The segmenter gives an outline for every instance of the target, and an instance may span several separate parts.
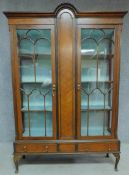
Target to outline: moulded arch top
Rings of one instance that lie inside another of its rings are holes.
[[[75,15],[70,9],[66,8],[65,9],[61,9],[57,14],[57,18],[61,18],[64,13],[67,14],[68,14],[72,17],[70,18],[75,18]]]
[[[76,6],[71,5],[73,4],[67,3],[63,3],[58,6],[56,8],[54,12],[57,17],[59,15],[61,11],[66,11],[64,10],[71,12],[72,15],[73,13],[74,17],[75,15],[76,17],[79,12],[78,11],[75,7]]]

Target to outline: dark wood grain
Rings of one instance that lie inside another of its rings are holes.
[[[74,109],[75,111],[74,102],[75,104],[74,99],[75,94],[74,87],[74,78],[75,80],[74,73],[74,53],[73,55],[74,45],[73,41],[74,37],[74,17],[72,13],[68,10],[62,10],[59,14],[57,19],[58,27],[58,90],[59,110],[59,133],[60,139],[73,139],[74,137],[74,130],[73,126],[74,120]]]

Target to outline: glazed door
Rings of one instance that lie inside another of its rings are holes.
[[[115,91],[117,82],[115,77],[116,61],[115,47],[116,43],[116,31],[115,27],[111,26],[98,26],[92,27],[84,25],[78,26],[78,61],[77,76],[78,74],[77,81],[77,101],[78,129],[78,138],[99,137],[112,137],[114,133],[114,128],[113,124],[116,116],[114,104],[115,100],[116,93]]]
[[[55,57],[54,30],[54,26],[50,25],[36,26],[29,26],[30,27],[24,26],[18,26],[16,30],[17,46],[17,59],[16,63],[18,67],[16,71],[16,79],[17,87],[16,87],[18,95],[17,96],[17,107],[20,112],[17,117],[19,118],[18,128],[20,133],[20,137],[24,138],[24,139],[28,138],[32,139],[32,137],[38,138],[42,137],[42,139],[51,139],[56,137],[56,90],[55,67]]]

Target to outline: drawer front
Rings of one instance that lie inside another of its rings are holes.
[[[106,152],[119,151],[119,143],[81,143],[79,144],[78,145],[78,151],[81,152]]]
[[[58,146],[58,148],[56,143],[23,143],[15,143],[14,148],[15,146],[15,152],[18,153],[55,153],[57,152],[62,153],[66,153],[83,152],[113,152],[120,151],[120,146],[119,142],[107,142],[109,143],[104,142],[100,142],[96,143],[90,142],[91,143],[87,142],[89,143],[77,143],[79,144],[71,143],[59,143]]]
[[[32,153],[42,153],[53,152],[57,152],[57,145],[55,144],[48,144],[50,143],[46,144],[38,144],[35,143],[31,144],[15,144],[15,149],[18,154],[18,152],[21,153],[25,153],[23,152]]]
[[[59,144],[59,152],[70,153],[71,152],[75,152],[75,144],[67,143],[61,143],[63,144]]]

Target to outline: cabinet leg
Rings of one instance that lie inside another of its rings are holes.
[[[23,155],[22,158],[25,159],[26,157],[26,155]]]
[[[15,173],[18,173],[19,167],[19,162],[22,157],[22,155],[14,154],[14,158],[13,156],[15,167]]]
[[[115,171],[118,171],[118,165],[120,158],[120,153],[113,153],[113,155],[114,155],[116,159],[115,166]]]
[[[109,158],[109,153],[107,153],[105,157],[108,158]]]

